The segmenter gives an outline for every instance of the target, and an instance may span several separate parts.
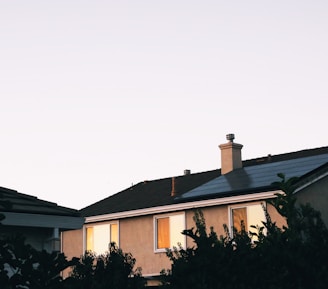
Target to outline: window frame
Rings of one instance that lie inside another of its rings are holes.
[[[93,228],[97,226],[104,225],[109,225],[110,239],[108,244],[112,242],[111,229],[111,225],[117,225],[117,242],[116,244],[119,248],[120,242],[120,227],[118,219],[117,221],[108,221],[104,222],[94,223],[85,224],[83,227],[83,252],[86,252],[87,250],[87,229],[89,228]],[[99,255],[106,253],[104,252],[99,253],[92,250],[90,251],[93,252]],[[107,252],[109,249],[108,247],[108,249]]]
[[[153,217],[153,243],[154,253],[161,253],[166,252],[167,248],[157,248],[158,236],[157,231],[158,233],[157,226],[157,220],[160,219],[165,218],[169,218],[169,219],[173,216],[182,216],[183,218],[183,230],[187,229],[186,228],[186,214],[183,210],[183,212],[169,213],[165,214],[155,215]],[[181,244],[182,248],[186,249],[186,236],[182,234],[181,235],[181,240],[182,240]],[[169,249],[171,249],[174,247],[178,246],[178,244],[171,244],[173,243],[170,239],[170,245]],[[171,227],[169,232],[171,236]]]
[[[266,201],[258,201],[260,202],[243,203],[231,205],[228,206],[228,212],[229,224],[229,228],[230,236],[233,237],[233,223],[234,225],[233,216],[233,210],[236,209],[246,208],[247,220],[248,228],[246,228],[246,231],[249,232],[250,230],[249,226],[254,225],[254,224],[249,224],[248,209],[249,207],[258,205],[262,207],[263,205],[266,209],[267,208],[267,204]],[[263,221],[267,221],[266,220],[265,212],[263,210],[263,217],[264,217]],[[255,224],[257,225],[262,225],[260,224]]]

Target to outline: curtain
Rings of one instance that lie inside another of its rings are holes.
[[[170,232],[169,217],[165,218],[161,218],[157,219],[157,249],[171,248],[170,247]]]
[[[118,238],[118,225],[116,224],[111,224],[110,227],[110,241],[112,242],[116,242],[114,243],[118,246],[119,245],[118,242],[119,241]]]
[[[241,228],[241,223],[243,222],[245,230],[247,231],[248,230],[247,219],[247,210],[245,206],[244,208],[240,208],[234,209],[232,210],[233,224],[234,228],[239,232],[241,231],[242,227]]]
[[[89,251],[93,251],[94,249],[93,231],[93,227],[87,227],[86,232],[87,237],[86,240],[87,238],[86,250]]]

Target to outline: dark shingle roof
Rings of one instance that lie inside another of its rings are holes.
[[[0,212],[13,212],[17,213],[40,214],[46,215],[69,216],[80,216],[80,212],[77,210],[59,206],[55,203],[50,202],[41,200],[34,196],[23,194],[11,189],[0,187]],[[8,203],[9,206],[4,205],[3,203]]]
[[[92,216],[120,212],[166,205],[172,204],[176,203],[175,197],[171,197],[172,183],[172,178],[161,179],[141,182],[116,194],[102,200],[82,209],[81,212],[83,216]],[[211,171],[175,177],[176,189],[177,194],[182,194],[215,178],[220,175],[220,169]]]
[[[95,203],[81,210],[82,216],[93,216],[134,210],[179,203],[180,202],[187,202],[196,199],[218,198],[223,196],[240,194],[252,191],[253,192],[272,189],[272,182],[278,180],[277,173],[284,173],[288,177],[297,176],[301,177],[308,174],[319,167],[325,165],[328,161],[328,147],[319,148],[306,150],[278,155],[269,156],[243,161],[243,167],[225,175],[221,175],[221,170],[215,170],[176,177],[177,196],[171,197],[172,183],[172,178],[167,178],[142,182],[105,199]]]

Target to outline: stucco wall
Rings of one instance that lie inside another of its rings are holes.
[[[78,229],[80,230],[71,230],[62,232],[61,237],[61,243],[62,251],[65,255],[67,258],[67,260],[71,260],[74,257],[81,257],[83,254],[83,229]],[[63,276],[64,278],[68,277],[71,271],[70,267],[63,272]]]
[[[213,227],[214,230],[217,234],[219,236],[224,234],[223,226],[224,224],[228,224],[228,209],[226,205],[222,206],[210,207],[203,208],[199,208],[203,213],[208,233],[210,232],[210,227]],[[196,228],[195,223],[193,219],[195,213],[194,210],[188,210],[186,213],[186,229]],[[187,246],[192,248],[195,244],[191,238],[187,238]]]
[[[304,204],[308,203],[315,209],[321,212],[322,219],[324,220],[326,226],[328,226],[328,209],[327,211],[328,203],[328,177],[326,177],[314,183],[300,191],[296,193],[297,199],[299,203],[303,203]]]
[[[74,257],[79,257],[84,254],[83,249],[83,229],[78,229],[80,230],[71,230],[63,232],[61,238],[62,236],[62,251],[68,259],[70,259]]]
[[[158,275],[162,269],[170,269],[171,265],[170,261],[165,253],[154,252],[154,224],[153,215],[148,216],[143,216],[136,218],[131,218],[120,220],[120,246],[124,252],[130,252],[136,258],[137,262],[136,267],[142,267],[142,271],[143,275]],[[218,207],[212,207],[203,209],[204,216],[208,225],[208,227],[213,226],[215,230],[221,234],[223,233],[223,224],[227,222],[228,219],[227,206],[222,206]],[[196,226],[195,225],[193,219],[194,213],[193,209],[185,212],[186,218],[186,230]],[[187,238],[187,246],[193,246],[193,241],[189,238]]]
[[[286,221],[277,211],[272,205],[268,204],[267,205],[267,210],[270,216],[272,221],[277,223],[275,224],[280,228],[287,225]]]
[[[136,258],[137,262],[136,267],[142,267],[142,273],[146,276],[159,274],[162,269],[169,269],[171,265],[170,262],[165,253],[154,253],[154,226],[153,215],[148,216],[143,216],[135,218],[131,218],[120,220],[120,246],[124,252],[130,252]],[[229,206],[226,205],[212,207],[200,208],[203,213],[208,231],[208,233],[211,225],[218,236],[225,234],[223,226],[225,224],[229,225]],[[279,226],[285,224],[284,220],[270,204],[267,207],[273,221],[276,221]],[[186,222],[186,230],[196,226],[193,220],[194,214],[194,210],[185,210]],[[195,245],[192,239],[187,238],[187,246],[191,247]],[[250,203],[242,203],[246,205]]]
[[[154,253],[154,239],[153,216],[151,215],[149,216],[143,216],[136,218],[130,218],[121,220],[119,224],[120,228],[120,246],[124,252],[128,252],[132,253],[133,257],[137,259],[136,267],[142,267],[142,274],[146,276],[148,275],[159,274],[162,269],[166,269],[170,268],[170,262],[165,253]]]
[[[165,252],[158,253],[154,251],[154,215],[148,215],[131,218],[127,218],[119,220],[119,247],[126,253],[130,252],[137,261],[135,268],[141,267],[143,276],[155,275],[159,275],[162,269],[170,269],[171,266],[170,261],[167,257]],[[218,236],[225,234],[223,227],[224,223],[229,226],[229,205],[222,205],[220,206],[200,208],[203,212],[208,230],[212,226]],[[83,254],[83,230],[67,231],[62,234],[62,245],[63,251],[68,258],[79,257]],[[272,206],[268,205],[267,207],[272,219],[281,227],[284,221]],[[185,210],[186,222],[186,230],[196,226],[193,220],[194,210]],[[187,237],[187,246],[190,247],[194,246],[193,241]],[[246,205],[251,203],[242,203]]]

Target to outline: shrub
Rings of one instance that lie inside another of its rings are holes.
[[[79,262],[74,266],[73,271],[70,277],[67,281],[70,286],[69,288],[90,289],[134,289],[143,288],[145,284],[145,281],[142,277],[141,268],[133,269],[136,261],[130,253],[125,253],[114,244],[116,243],[112,243],[107,253],[103,255],[97,256],[91,252],[86,252],[81,258]]]
[[[234,230],[233,237],[229,234],[228,227],[224,225],[225,235],[218,237],[211,227],[207,235],[207,231],[204,217],[201,211],[196,211],[194,217],[196,227],[182,232],[193,240],[196,246],[187,249],[175,248],[166,252],[173,264],[170,270],[162,273],[165,287],[175,289],[193,288],[197,289],[236,288],[240,289],[247,288],[283,289],[327,288],[328,280],[328,232],[318,212],[309,205],[296,205],[296,199],[294,193],[294,185],[297,181],[296,177],[285,181],[284,175],[279,174],[281,180],[278,184],[284,193],[278,195],[271,203],[286,220],[287,226],[280,228],[272,221],[269,214],[264,208],[267,218],[262,227],[257,227],[257,233],[246,232],[243,223],[241,232]],[[252,241],[253,234],[257,237],[257,241]]]

